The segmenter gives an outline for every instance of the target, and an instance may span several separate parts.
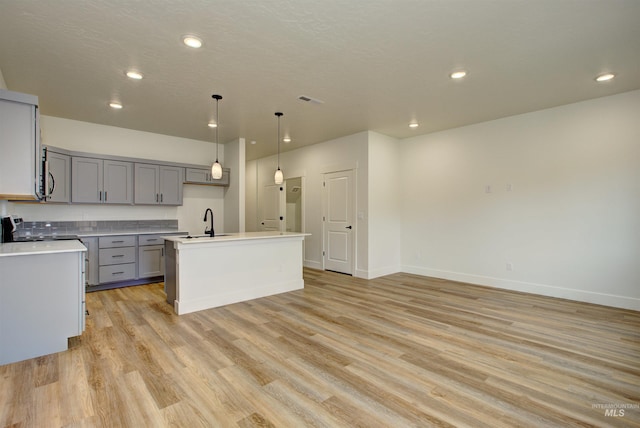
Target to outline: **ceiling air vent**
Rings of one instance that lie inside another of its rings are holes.
[[[323,101],[306,96],[302,95],[298,97],[299,100],[316,104],[324,104],[324,101]]]

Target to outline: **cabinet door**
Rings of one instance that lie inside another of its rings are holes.
[[[39,145],[39,130],[37,102],[37,97],[0,90],[0,149],[2,153],[0,157],[0,199],[10,199],[31,200],[36,199],[35,195],[37,184],[37,170],[36,165],[40,160]],[[33,105],[27,102],[27,98],[32,99]],[[24,102],[20,102],[17,98],[25,98]]]
[[[150,245],[148,246],[141,246],[138,250],[138,278],[146,278],[164,275],[164,245]]]
[[[159,203],[160,198],[158,186],[159,180],[159,167],[156,165],[136,163],[135,166],[135,187],[134,200],[136,204],[155,204]]]
[[[134,199],[133,196],[133,164],[129,162],[116,161],[110,160],[104,160],[104,189],[103,200],[105,203],[118,204],[132,204]]]
[[[51,191],[47,200],[49,202],[65,202],[67,203],[71,201],[71,156],[54,152],[48,150],[47,157],[49,168],[49,187]]]
[[[218,179],[213,179],[211,175],[210,169],[186,168],[185,173],[185,183],[190,184],[200,184],[218,186],[229,186],[229,168],[223,168],[223,174],[222,178]]]
[[[80,157],[72,157],[72,185],[71,200],[75,203],[101,203],[103,198],[102,192],[103,186],[103,160],[99,159]]]
[[[85,277],[86,285],[91,286],[99,285],[99,260],[98,237],[86,237],[81,239],[83,244],[87,249],[85,264]]]
[[[190,168],[186,168],[185,175],[185,183],[202,184],[209,184],[211,179],[211,175],[210,170],[206,169]]]
[[[159,180],[160,198],[160,203],[164,205],[182,205],[182,189],[184,178],[184,169],[179,167],[160,166]]]

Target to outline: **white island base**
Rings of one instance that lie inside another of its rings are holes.
[[[175,312],[180,315],[206,309],[300,289],[304,288],[303,271],[303,242],[305,233],[255,232],[224,235],[212,238],[204,237],[188,239],[184,237],[165,237],[165,290],[168,302],[173,304]]]

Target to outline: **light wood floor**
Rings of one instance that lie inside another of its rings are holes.
[[[255,426],[300,427],[310,426],[341,427],[464,426],[475,427],[640,426],[640,313],[402,274],[366,281],[334,273],[305,270],[305,290],[180,316],[174,315],[159,284],[87,293],[87,329],[69,351],[0,367],[0,426],[41,427],[251,427]],[[602,405],[636,406],[606,416]]]

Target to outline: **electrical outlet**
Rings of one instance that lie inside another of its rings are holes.
[[[510,183],[509,182],[506,186],[506,190],[507,192],[511,192],[513,189],[513,185]]]
[[[506,265],[506,270],[509,271],[513,271],[513,264],[511,262],[507,262]]]
[[[490,185],[485,185],[485,193],[492,193],[492,186]]]

